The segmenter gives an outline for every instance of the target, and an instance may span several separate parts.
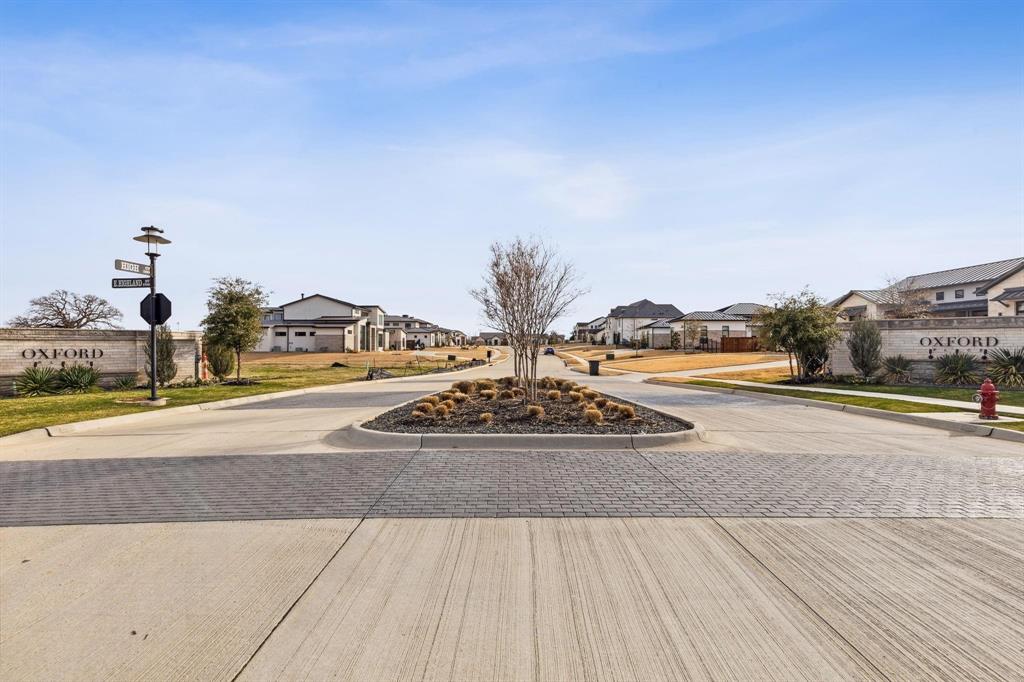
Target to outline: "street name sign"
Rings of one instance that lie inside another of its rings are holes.
[[[165,323],[171,316],[171,301],[161,293],[154,294],[148,294],[140,303],[140,314],[143,319],[151,325],[159,325]]]
[[[114,264],[115,269],[128,272],[147,276],[151,275],[151,267],[147,265],[119,259],[115,259]]]
[[[140,278],[112,278],[112,288],[118,289],[127,288],[149,288],[151,285],[151,279],[147,277]]]

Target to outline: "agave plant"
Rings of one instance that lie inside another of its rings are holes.
[[[938,383],[953,384],[973,384],[978,382],[979,364],[977,358],[972,354],[957,350],[952,353],[948,353],[938,358],[936,368],[936,379]]]
[[[60,391],[57,370],[49,366],[28,367],[14,380],[14,387],[17,394],[25,396],[36,396],[54,394]]]
[[[97,385],[100,377],[100,373],[92,367],[76,363],[65,367],[60,370],[57,375],[57,379],[61,392],[68,393],[84,393],[89,391]]]
[[[889,356],[882,359],[882,377],[886,383],[907,383],[910,379],[912,366],[910,360],[901,354]]]
[[[997,349],[989,354],[990,363],[988,367],[988,373],[991,379],[998,385],[1017,387],[1024,386],[1024,347],[1013,349]]]
[[[134,375],[127,375],[116,377],[113,382],[113,386],[115,390],[124,391],[132,390],[136,388],[138,384],[138,378]]]

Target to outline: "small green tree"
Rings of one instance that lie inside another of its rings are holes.
[[[241,354],[255,348],[262,336],[262,307],[267,305],[268,297],[267,293],[261,285],[241,278],[229,277],[222,277],[214,280],[214,285],[209,290],[207,303],[208,313],[202,322],[206,338],[210,345],[229,349],[235,353],[236,361],[236,379],[240,381],[241,367]]]
[[[681,347],[681,337],[678,331],[672,330],[670,336],[670,348],[673,350],[679,350]]]
[[[162,325],[157,328],[156,341],[157,382],[161,387],[175,379],[178,369],[174,357],[175,352],[173,335],[169,327]],[[145,348],[146,358],[146,375],[148,379],[152,379],[151,359],[152,355],[151,346],[148,340]]]
[[[846,343],[852,365],[862,376],[866,380],[879,371],[882,363],[881,359],[882,339],[878,326],[873,320],[859,319],[852,323]]]
[[[778,294],[771,296],[776,304],[761,311],[755,318],[754,323],[758,326],[760,342],[768,349],[782,349],[789,357],[789,367],[791,378],[809,379],[824,369],[828,359],[830,346],[841,336],[836,321],[836,311],[807,288],[795,295]]]
[[[217,379],[221,381],[233,371],[235,367],[235,356],[233,351],[229,348],[209,345],[206,352],[209,369]]]

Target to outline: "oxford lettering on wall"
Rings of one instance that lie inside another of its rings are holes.
[[[21,351],[21,357],[27,360],[90,360],[102,358],[104,353],[103,349],[97,348],[27,348]]]
[[[994,348],[999,346],[999,338],[994,336],[925,336],[920,339],[920,345],[924,347],[933,348]]]

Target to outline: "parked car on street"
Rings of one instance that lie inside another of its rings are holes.
[[[544,351],[544,355],[555,355],[555,349],[552,347],[546,347]]]

